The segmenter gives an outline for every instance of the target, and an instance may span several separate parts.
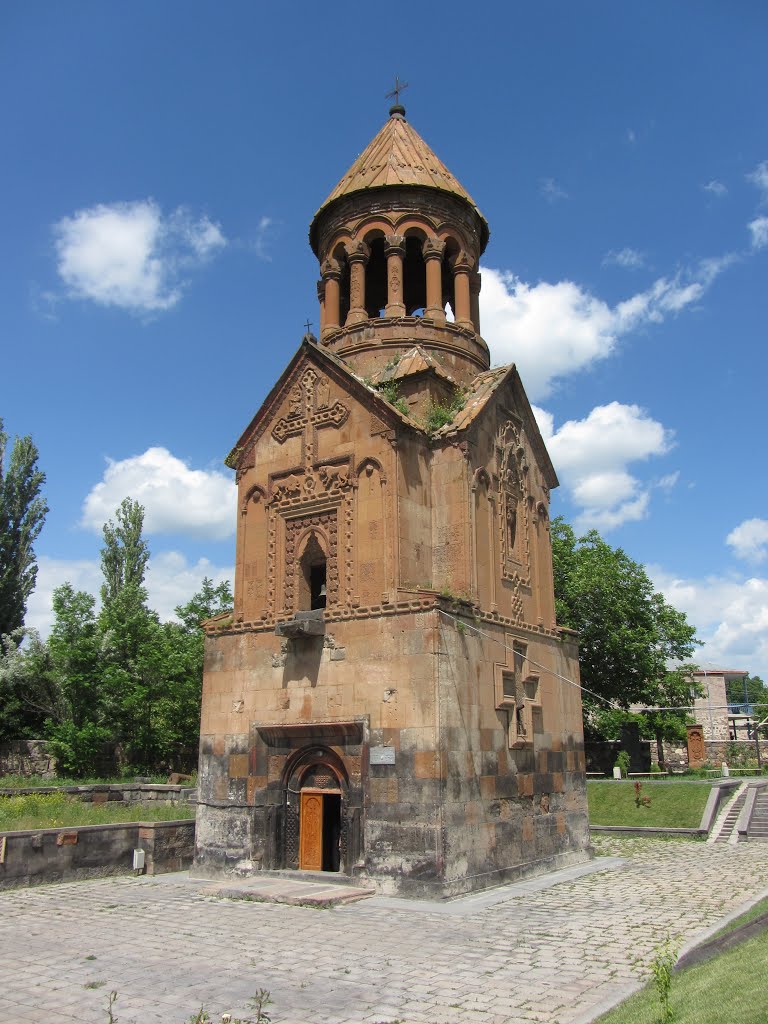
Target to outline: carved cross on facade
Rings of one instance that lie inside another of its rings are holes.
[[[276,423],[272,431],[273,438],[282,444],[288,437],[304,434],[303,459],[305,469],[309,470],[316,460],[317,438],[317,430],[328,426],[341,427],[349,415],[349,409],[339,401],[330,404],[330,389],[328,380],[309,367],[293,387],[288,396],[289,412]]]

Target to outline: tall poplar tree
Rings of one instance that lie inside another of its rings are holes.
[[[37,574],[37,564],[33,546],[43,526],[48,507],[41,493],[46,476],[38,467],[38,451],[30,436],[16,437],[6,466],[7,437],[0,418],[0,635],[11,633],[23,625],[28,598],[34,588]]]

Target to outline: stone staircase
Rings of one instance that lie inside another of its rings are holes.
[[[741,811],[746,800],[747,784],[743,782],[735,792],[734,796],[726,803],[724,808],[719,813],[707,841],[711,843],[728,843],[732,836]]]
[[[768,786],[763,786],[758,790],[755,800],[753,811],[751,815],[747,831],[747,837],[749,841],[757,840],[758,841],[768,842]]]

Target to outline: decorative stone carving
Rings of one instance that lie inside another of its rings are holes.
[[[300,382],[295,383],[290,391],[288,400],[289,410],[286,416],[280,418],[273,428],[272,435],[281,445],[287,438],[301,433],[305,433],[305,457],[310,464],[314,459],[317,429],[331,426],[339,428],[349,416],[349,408],[339,401],[330,405],[330,385],[326,378],[321,378],[311,367],[304,374]]]
[[[423,254],[425,260],[437,259],[441,261],[445,250],[445,242],[435,237],[430,237],[425,240],[422,250]]]

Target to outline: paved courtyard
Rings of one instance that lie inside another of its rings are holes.
[[[380,897],[326,910],[225,899],[199,893],[202,886],[183,875],[95,880],[0,893],[0,1021],[4,1024],[104,1024],[109,990],[118,991],[115,1013],[119,1024],[184,1024],[203,1002],[216,1023],[224,1011],[245,1015],[248,997],[258,988],[269,989],[274,1024],[354,1024],[401,1021],[411,1024],[521,1024],[527,1022],[579,1024],[643,977],[654,947],[669,934],[682,943],[702,935],[734,910],[768,891],[768,846],[601,839],[596,844],[604,859],[593,865],[448,904],[416,904]]]

